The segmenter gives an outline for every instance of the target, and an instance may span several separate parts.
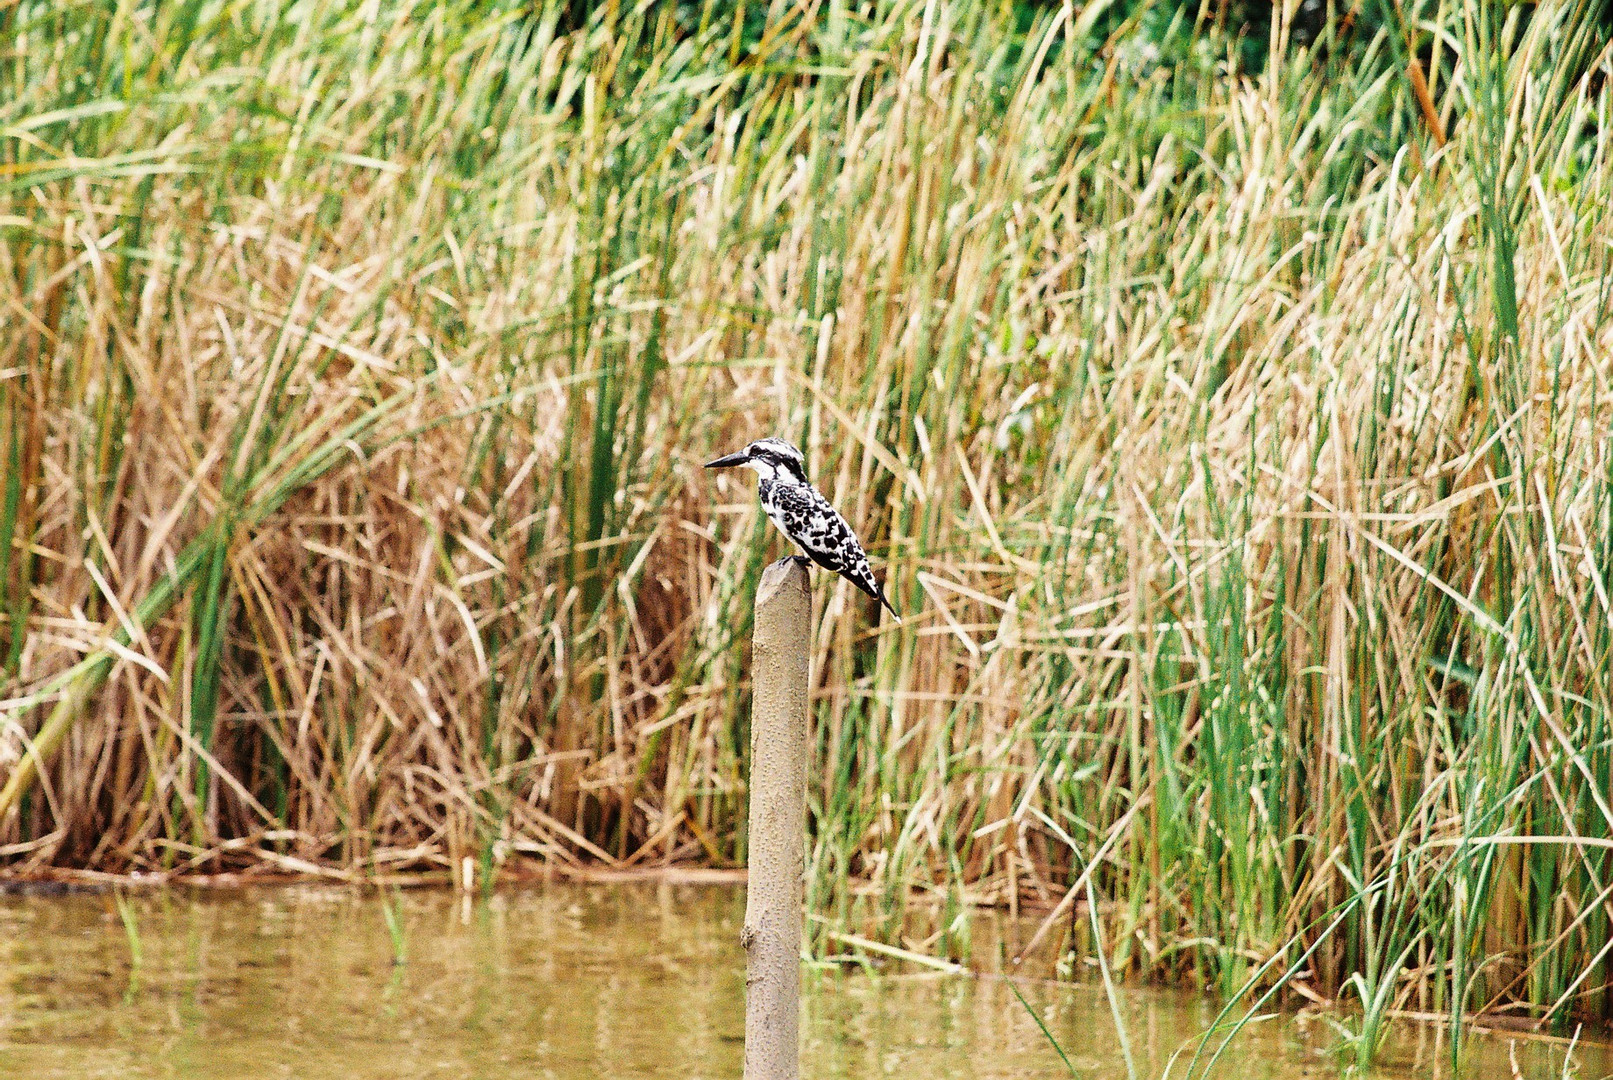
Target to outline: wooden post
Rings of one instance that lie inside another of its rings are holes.
[[[746,1033],[744,1073],[746,1080],[798,1080],[799,966],[804,917],[803,894],[811,606],[807,570],[791,558],[766,567],[756,596],[752,667],[753,700],[749,789],[749,864],[746,913],[741,941],[747,953]]]

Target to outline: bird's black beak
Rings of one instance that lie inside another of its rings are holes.
[[[706,463],[704,467],[710,469],[732,467],[742,465],[750,459],[748,453],[743,451],[727,455]]]

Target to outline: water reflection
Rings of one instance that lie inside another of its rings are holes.
[[[120,909],[108,896],[0,897],[0,1076],[39,1078],[413,1078],[738,1077],[742,1068],[744,960],[737,943],[744,896],[738,889],[687,885],[567,886],[505,892],[471,905],[440,891],[402,894],[399,927],[406,962],[396,964],[382,899],[373,893],[303,887],[226,893],[181,890],[137,895]],[[808,973],[805,984],[806,1077],[1008,1078],[1068,1076],[1063,1063],[1004,981],[929,975],[870,975],[829,970]],[[1024,991],[1084,1077],[1125,1075],[1107,1004],[1098,988],[1026,983]],[[1236,1060],[1217,1075],[1281,1080],[1344,1075],[1325,1025],[1284,1019],[1261,1025],[1238,1040]],[[1159,1077],[1182,1040],[1210,1025],[1215,1011],[1201,995],[1128,989],[1122,1009],[1141,1076]],[[1444,1055],[1427,1028],[1392,1046],[1390,1075],[1435,1075]],[[1561,1076],[1563,1051],[1546,1043],[1519,1044],[1519,1069],[1526,1078]],[[1465,1071],[1474,1076],[1512,1076],[1507,1045],[1491,1040]],[[1581,1078],[1607,1075],[1607,1057],[1576,1054]]]

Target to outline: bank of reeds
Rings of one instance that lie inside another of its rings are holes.
[[[0,666],[0,852],[13,871],[271,868],[368,876],[433,868],[478,881],[514,864],[733,865],[743,858],[747,618],[759,567],[782,552],[745,485],[702,473],[697,464],[764,432],[799,440],[820,485],[860,528],[906,621],[886,625],[846,584],[819,576],[810,903],[826,923],[922,951],[963,955],[966,903],[1039,904],[1080,960],[1099,938],[1114,976],[1188,978],[1234,992],[1249,979],[1362,1003],[1362,1046],[1393,1011],[1606,1017],[1613,890],[1611,276],[1608,54],[1588,6],[1412,2],[1380,30],[1288,49],[1279,17],[1269,72],[1234,77],[1213,34],[1163,68],[1126,25],[1104,40],[1093,8],[1037,7],[1028,29],[995,3],[772,3],[765,30],[738,31],[709,4],[604,5],[577,28],[569,5],[481,2],[63,4],[22,0],[0,9]]]

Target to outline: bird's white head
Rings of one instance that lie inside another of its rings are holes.
[[[782,439],[771,437],[751,442],[740,451],[706,463],[705,468],[747,467],[756,471],[762,479],[803,484],[807,483],[802,452],[792,444]]]

